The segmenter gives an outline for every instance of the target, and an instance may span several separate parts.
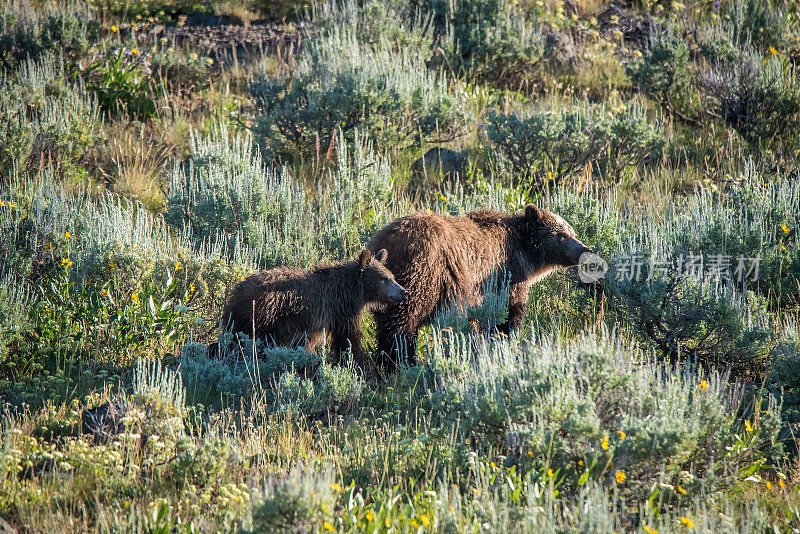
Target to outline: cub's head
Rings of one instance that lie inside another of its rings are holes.
[[[408,294],[407,290],[397,283],[393,275],[385,265],[388,254],[387,249],[381,249],[374,257],[369,250],[365,249],[360,253],[357,263],[360,273],[360,279],[366,304],[384,305],[397,303],[407,298]]]
[[[525,209],[524,220],[526,230],[524,234],[530,249],[536,257],[536,262],[540,268],[557,267],[565,268],[579,265],[581,256],[585,253],[593,251],[576,238],[576,234],[572,227],[559,216],[545,209],[540,208],[532,204],[528,204]]]

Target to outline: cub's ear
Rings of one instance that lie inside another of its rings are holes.
[[[386,260],[388,257],[388,252],[386,249],[382,249],[375,255],[375,259],[382,264],[385,264]]]
[[[358,260],[359,268],[363,270],[370,262],[372,258],[372,253],[367,249],[361,250]]]
[[[525,216],[531,220],[535,221],[541,218],[542,214],[542,210],[533,204],[528,204],[525,208]]]

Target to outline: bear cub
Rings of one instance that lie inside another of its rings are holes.
[[[388,255],[386,250],[380,250],[374,256],[365,248],[356,261],[319,267],[309,271],[293,268],[277,268],[256,273],[239,283],[233,290],[223,310],[220,326],[235,333],[241,332],[276,345],[294,347],[304,345],[307,352],[314,352],[325,343],[324,333],[330,334],[332,349],[337,356],[349,348],[357,362],[361,355],[361,337],[360,314],[366,307],[374,310],[403,301],[408,293],[396,280],[384,264]]]

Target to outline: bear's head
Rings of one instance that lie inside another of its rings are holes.
[[[392,273],[385,265],[388,254],[387,249],[382,249],[373,256],[369,250],[365,249],[360,254],[357,262],[359,270],[360,283],[363,290],[364,299],[367,304],[378,305],[385,305],[399,302],[407,298],[408,294],[407,290],[397,283]]]
[[[538,267],[554,266],[559,267],[570,267],[578,265],[583,254],[593,251],[576,238],[576,234],[572,227],[559,216],[545,209],[540,208],[532,204],[528,204],[525,209],[524,221],[526,229],[525,238],[529,240],[530,250],[536,252]]]

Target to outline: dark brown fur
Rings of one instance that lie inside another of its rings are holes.
[[[377,329],[379,353],[396,361],[399,354],[406,354],[413,361],[417,330],[432,318],[437,310],[453,301],[473,305],[481,303],[483,283],[493,275],[510,275],[510,305],[508,322],[500,328],[506,332],[520,324],[524,317],[529,287],[558,269],[577,265],[581,254],[590,250],[577,239],[574,231],[563,219],[548,211],[529,204],[523,213],[507,214],[489,210],[478,210],[460,217],[421,212],[397,219],[376,233],[367,245],[370,250],[387,249],[389,257],[386,264],[400,284],[408,290],[410,298],[374,313]]]
[[[360,313],[367,307],[379,307],[402,300],[408,293],[396,283],[392,274],[383,264],[386,260],[386,250],[378,251],[374,258],[369,251],[363,250],[358,261],[321,267],[308,271],[292,268],[278,268],[253,274],[236,286],[230,296],[222,314],[222,328],[237,332],[241,332],[280,346],[295,346],[304,345],[309,353],[316,350],[325,342],[323,332],[331,335],[332,349],[337,355],[350,348],[357,359],[360,355],[361,342]]]

